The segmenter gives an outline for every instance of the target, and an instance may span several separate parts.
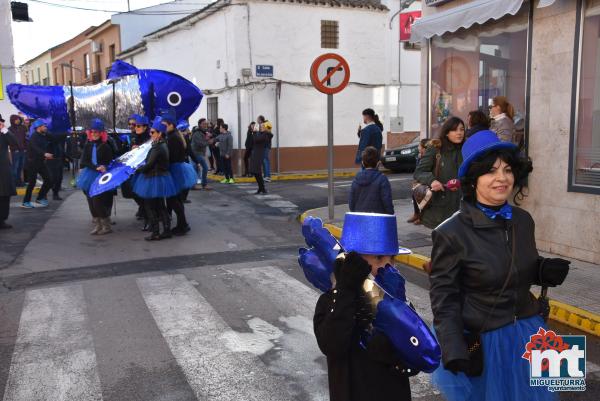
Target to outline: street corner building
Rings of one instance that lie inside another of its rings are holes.
[[[190,119],[190,124],[195,125],[201,116],[214,122],[221,117],[227,122],[234,137],[234,167],[243,145],[247,126],[262,114],[274,125],[271,157],[273,169],[283,172],[322,169],[327,168],[327,97],[311,86],[310,65],[320,55],[332,52],[341,55],[349,62],[351,74],[349,87],[334,97],[334,126],[335,168],[353,168],[358,143],[357,128],[362,121],[361,111],[369,107],[374,108],[388,130],[390,116],[395,115],[398,98],[398,57],[398,18],[391,24],[390,19],[397,10],[397,4],[390,2],[389,8],[378,0],[309,1],[219,0],[198,11],[146,35],[136,44],[124,49],[118,57],[140,68],[166,68],[188,79],[200,87],[206,96],[199,109]],[[403,127],[418,135],[418,81],[420,52],[413,49],[403,59],[405,80],[413,82],[403,91],[414,100],[405,103],[408,110]],[[414,71],[414,78],[408,78],[410,71]]]
[[[435,136],[448,115],[455,115],[465,120],[469,111],[479,109],[487,111],[493,96],[505,96],[514,106],[516,131],[525,151],[533,160],[534,169],[529,181],[529,195],[522,204],[535,218],[537,246],[542,250],[598,264],[600,260],[600,19],[600,0],[470,0],[426,0],[423,5],[422,18],[413,25],[411,40],[421,44],[421,97],[426,100],[421,105],[421,130],[424,135]]]

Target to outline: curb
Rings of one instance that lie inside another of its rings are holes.
[[[323,173],[313,173],[311,174],[291,174],[275,175],[271,176],[271,181],[281,181],[304,180],[313,180],[327,178],[329,174]],[[334,177],[339,178],[343,178],[354,177],[356,174],[356,172],[338,172],[334,173]],[[255,179],[251,177],[234,177],[235,183],[254,183]],[[212,174],[208,174],[208,179],[218,182],[222,180],[225,177],[221,176]]]
[[[556,321],[590,334],[600,337],[600,315],[554,300],[550,300],[550,318]],[[409,266],[419,270],[424,271],[423,264],[430,262],[430,258],[419,254],[410,254],[408,255],[399,255],[394,258],[395,261]],[[338,239],[341,237],[342,229],[332,224],[324,223],[324,227],[328,229],[331,234]],[[313,211],[309,209],[297,218],[301,224],[308,215]]]
[[[17,188],[16,193],[17,191],[17,196],[24,196],[26,191],[26,188],[20,187],[21,188]],[[40,189],[40,187],[34,187],[33,192],[31,193],[35,194],[39,193]]]

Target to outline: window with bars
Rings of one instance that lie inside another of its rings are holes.
[[[218,97],[209,97],[211,98],[207,98],[207,119],[212,122],[216,124],[218,117]]]
[[[325,20],[321,20],[321,48],[331,48],[336,49],[339,45],[339,30],[338,21]]]

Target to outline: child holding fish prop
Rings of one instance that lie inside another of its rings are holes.
[[[304,221],[302,229],[308,248],[300,249],[299,263],[309,281],[324,293],[318,300],[314,318],[314,330],[320,350],[327,356],[330,396],[331,401],[343,401],[356,400],[364,401],[411,400],[409,377],[421,372],[432,372],[439,366],[441,355],[440,347],[431,331],[406,300],[404,279],[392,265],[394,256],[408,251],[398,248],[398,242],[395,216],[369,213],[347,213],[340,243],[323,227],[321,220],[309,217]]]

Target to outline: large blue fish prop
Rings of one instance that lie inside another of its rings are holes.
[[[203,96],[201,90],[188,80],[176,74],[167,71],[150,69],[139,69],[118,59],[112,65],[106,80],[95,85],[83,86],[45,86],[14,84],[7,85],[7,93],[12,104],[20,111],[32,118],[41,118],[49,122],[49,131],[54,132],[67,132],[72,123],[70,117],[72,112],[77,126],[89,127],[93,118],[100,118],[105,122],[107,127],[115,127],[117,131],[126,131],[128,119],[132,114],[142,114],[152,119],[163,110],[174,110],[178,119],[188,119],[198,107]],[[71,93],[74,100],[70,105]],[[116,118],[113,125],[113,113]]]
[[[426,323],[417,313],[407,300],[405,293],[405,280],[398,270],[389,265],[379,270],[375,278],[371,277],[365,281],[364,288],[375,309],[374,329],[383,332],[393,344],[398,356],[408,368],[429,373],[433,372],[439,366],[441,359],[441,349],[438,342]],[[329,232],[323,225],[321,219],[308,216],[304,221],[302,227],[302,233],[309,248],[300,248],[299,253],[299,263],[308,281],[321,291],[326,292],[333,288],[333,273],[335,261],[344,250],[339,242]]]

